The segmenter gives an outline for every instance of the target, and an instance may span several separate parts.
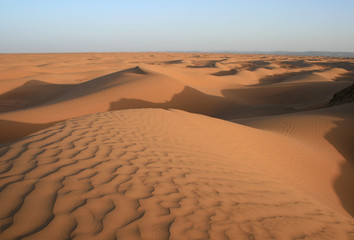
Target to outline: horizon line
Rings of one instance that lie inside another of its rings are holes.
[[[80,51],[73,51],[51,52],[0,52],[1,55],[10,54],[79,54],[102,53],[195,53],[226,54],[244,54],[267,55],[285,55],[308,56],[314,56],[321,57],[319,56],[330,57],[335,57],[354,58],[354,51],[321,51],[317,50],[299,51],[272,50],[271,51],[253,50],[246,51],[244,50],[216,50],[204,51],[200,50],[182,51],[173,50],[163,51],[155,51],[147,50],[145,51],[86,51],[88,52]]]

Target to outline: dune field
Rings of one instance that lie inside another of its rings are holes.
[[[287,239],[291,240],[316,239],[354,239],[354,58],[192,53],[146,53],[4,54],[0,55],[0,239],[196,239]]]

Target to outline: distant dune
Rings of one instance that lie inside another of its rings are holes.
[[[354,77],[354,60],[341,58],[284,56],[244,54],[168,53],[84,53],[80,54],[4,54],[0,56],[0,239],[295,239],[354,239],[354,105],[352,98]]]

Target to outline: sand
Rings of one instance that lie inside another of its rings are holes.
[[[354,239],[354,104],[345,98],[345,103],[329,104],[334,95],[353,84],[354,60],[341,58],[188,53],[85,53],[79,54],[0,54],[0,192],[0,239]]]

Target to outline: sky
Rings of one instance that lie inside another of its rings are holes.
[[[0,53],[55,52],[128,52],[151,51],[341,51],[354,52],[354,0],[211,0],[87,0],[0,0]]]

